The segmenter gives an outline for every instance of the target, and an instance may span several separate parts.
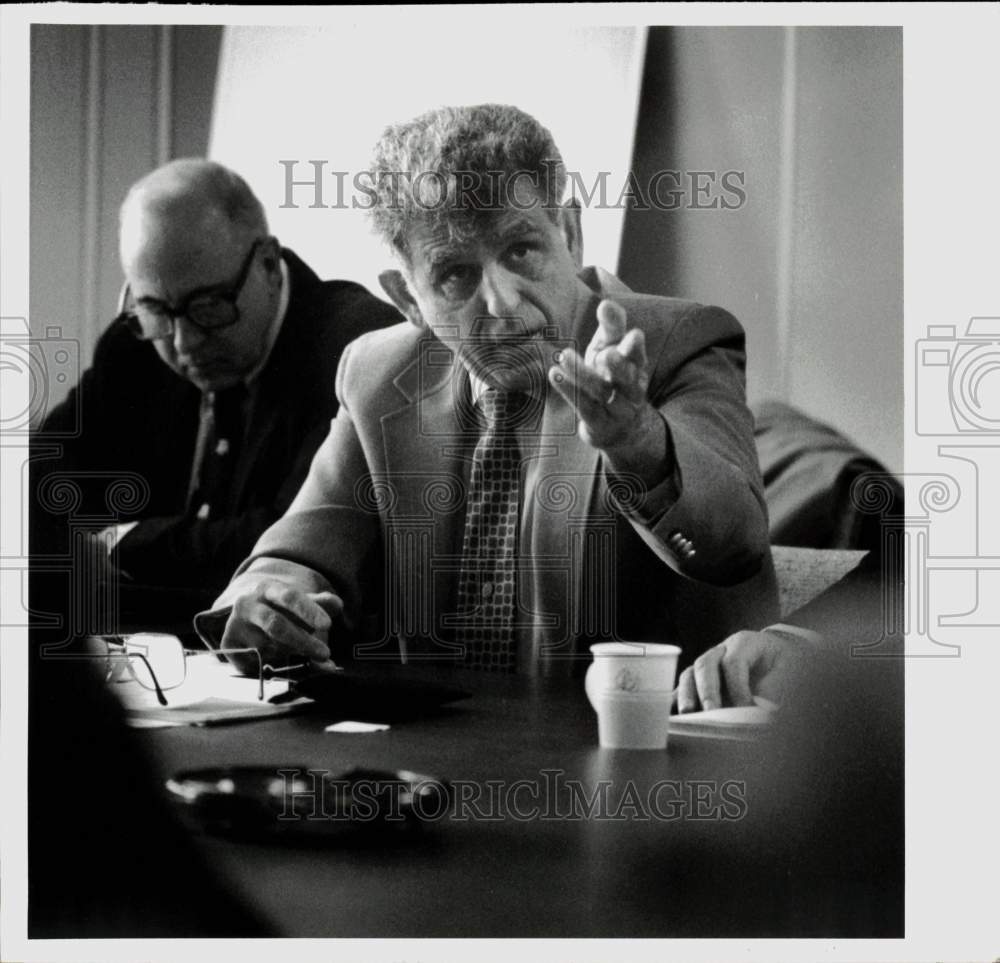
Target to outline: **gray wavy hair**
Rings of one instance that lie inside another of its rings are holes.
[[[549,131],[530,115],[511,105],[484,104],[472,106],[444,107],[427,112],[412,120],[387,127],[376,145],[370,172],[374,195],[370,213],[374,229],[382,239],[408,257],[407,234],[416,221],[435,226],[446,224],[453,236],[474,233],[486,221],[510,206],[512,186],[525,179],[535,189],[534,201],[554,217],[566,186],[566,172],[561,156]]]

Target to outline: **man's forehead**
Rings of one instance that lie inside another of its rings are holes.
[[[194,232],[178,229],[179,225],[160,222],[160,231],[151,220],[134,239],[132,244],[122,246],[123,269],[132,283],[153,279],[164,279],[172,286],[203,286],[227,281],[246,252],[248,244],[228,230],[203,230]]]

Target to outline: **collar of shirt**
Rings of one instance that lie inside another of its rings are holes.
[[[547,402],[549,389],[546,377],[541,384],[541,393],[525,391],[519,393],[537,399],[538,407],[531,406],[530,411],[535,413],[520,419],[513,432],[523,455],[529,458],[529,472],[533,470],[535,459],[530,454],[540,446],[543,427],[543,412]],[[484,393],[493,387],[469,371],[469,394],[473,407],[478,410],[480,401]]]
[[[470,384],[470,395],[473,406],[478,406],[483,394],[488,390],[491,390],[491,386],[467,368]],[[547,376],[542,382],[542,402],[548,389]],[[520,394],[533,395],[536,393],[525,391]]]
[[[470,381],[470,393],[473,406],[478,406],[483,394],[492,387],[467,368]]]
[[[248,388],[254,383],[266,365],[277,339],[286,315],[290,298],[290,279],[287,265],[283,258],[280,260],[281,286],[277,311],[268,331],[265,349],[258,363],[243,381]]]

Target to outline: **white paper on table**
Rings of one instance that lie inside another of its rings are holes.
[[[732,707],[671,715],[669,731],[671,737],[675,735],[747,741],[757,737],[770,728],[777,716],[777,706],[768,700],[756,696],[754,706]]]
[[[369,733],[389,730],[390,726],[387,724],[365,722],[349,720],[345,720],[327,726],[324,730],[325,732],[354,734]]]

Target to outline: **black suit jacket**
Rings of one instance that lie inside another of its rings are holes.
[[[399,313],[355,282],[322,280],[290,250],[282,253],[290,273],[290,300],[282,328],[254,390],[246,439],[238,457],[229,516],[204,522],[184,513],[199,421],[200,391],[161,362],[152,344],[137,341],[120,322],[112,324],[98,341],[93,364],[67,398],[48,415],[33,440],[34,549],[45,554],[69,552],[66,535],[73,525],[92,528],[139,519],[139,524],[118,543],[112,560],[136,582],[220,590],[263,531],[285,511],[306,476],[312,458],[338,409],[334,377],[343,348],[360,334],[400,321]]]

